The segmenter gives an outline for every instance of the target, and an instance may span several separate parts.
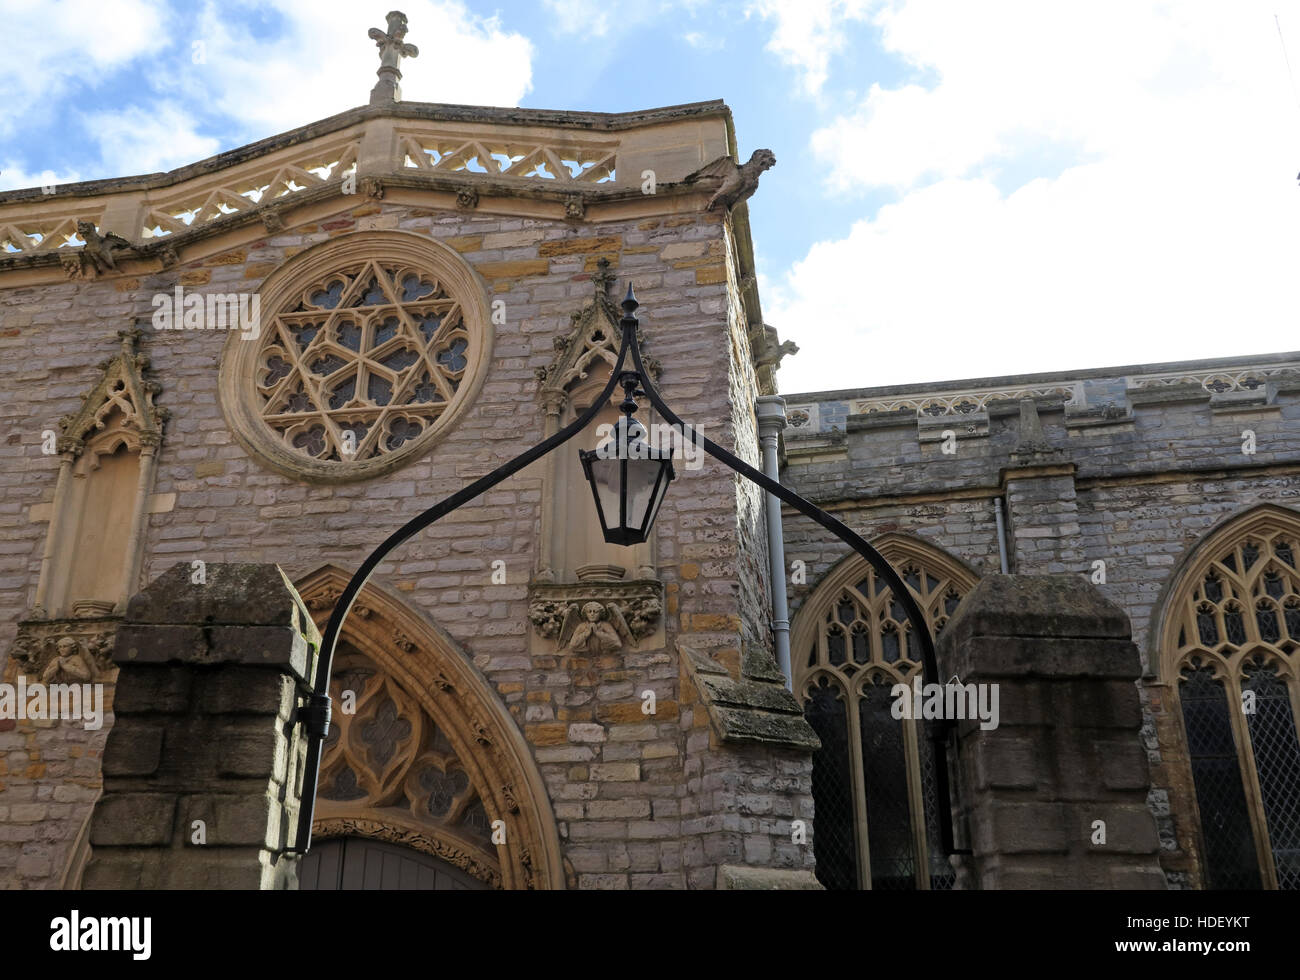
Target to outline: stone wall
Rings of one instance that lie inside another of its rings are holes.
[[[1141,716],[1134,682],[1141,669],[1125,615],[1093,586],[1073,575],[998,575],[983,579],[961,603],[940,637],[936,650],[941,676],[959,676],[964,684],[998,689],[1001,706],[1000,723],[989,730],[972,717],[956,722],[959,821],[969,827],[969,854],[955,859],[958,889],[1163,889],[1166,882],[1157,862],[1158,840],[1146,800],[1150,787],[1148,766],[1138,738]]]
[[[1010,571],[1094,575],[1105,562],[1100,590],[1128,614],[1142,661],[1143,734],[1153,772],[1150,805],[1158,821],[1165,870],[1173,887],[1199,887],[1190,780],[1176,720],[1156,683],[1152,625],[1179,561],[1211,528],[1262,503],[1300,509],[1300,356],[1271,356],[1127,367],[1117,369],[785,396],[793,419],[800,412],[800,425],[786,430],[783,482],[832,511],[869,540],[892,530],[915,535],[987,576],[999,570],[994,500],[1005,501]],[[807,563],[807,585],[791,587],[791,605],[797,609],[846,550],[812,523],[786,510],[787,560]],[[1020,401],[1032,397],[1044,444],[1023,444]],[[942,453],[943,431],[953,432],[955,453]],[[1242,452],[1247,428],[1254,433],[1254,454]]]
[[[151,297],[180,285],[194,293],[253,291],[283,262],[315,244],[356,230],[397,229],[431,237],[457,250],[503,309],[486,377],[475,401],[429,453],[385,476],[350,485],[311,485],[282,476],[251,459],[230,430],[220,404],[218,369],[227,335],[219,331],[146,332],[140,345],[161,388],[155,403],[170,410],[144,539],[143,584],[178,562],[277,562],[296,581],[325,564],[353,570],[376,544],[425,506],[502,464],[543,437],[536,370],[549,364],[573,314],[592,298],[598,259],[607,258],[620,285],[632,280],[642,305],[645,350],[663,365],[660,390],[684,419],[704,424],[707,436],[757,463],[753,403],[758,391],[729,222],[722,215],[668,201],[654,213],[595,223],[420,206],[391,193],[381,200],[342,197],[313,204],[278,231],[217,237],[197,256],[166,270],[0,290],[0,387],[13,394],[0,410],[12,433],[0,486],[0,648],[8,648],[18,619],[32,606],[58,464],[41,452],[41,433],[75,410],[98,376],[92,363],[115,350],[117,330],[152,313]],[[659,570],[666,589],[665,646],[627,651],[615,661],[538,651],[529,633],[528,582],[538,560],[543,471],[531,467],[403,546],[378,572],[378,579],[444,628],[494,687],[529,740],[552,800],[577,887],[713,886],[720,856],[683,847],[688,742],[710,724],[707,710],[683,717],[678,640],[704,642],[738,666],[742,651],[769,646],[761,496],[711,460],[698,473],[681,468],[657,522]],[[807,797],[807,750],[783,763],[793,773],[791,788],[750,787],[758,811],[796,808],[775,800]],[[658,712],[648,719],[640,710],[644,691],[655,692]],[[492,562],[505,561],[506,583],[492,583]],[[729,767],[725,746],[714,765]]]
[[[189,565],[181,562],[131,601],[115,641],[118,658],[117,719],[104,751],[104,794],[94,808],[89,827],[90,859],[77,885],[89,889],[280,889],[297,887],[297,858],[286,851],[294,841],[306,749],[305,731],[293,720],[305,686],[313,674],[320,639],[306,607],[275,565],[212,565],[202,583],[193,582]]]

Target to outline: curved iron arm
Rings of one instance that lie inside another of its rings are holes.
[[[625,314],[621,321],[624,345],[629,347],[635,369],[644,392],[653,407],[669,423],[676,426],[697,445],[701,445],[710,455],[805,515],[846,543],[883,578],[906,612],[913,634],[921,645],[923,675],[927,683],[940,683],[934,643],[923,613],[909,589],[890,563],[871,545],[847,526],[822,509],[711,441],[685,422],[670,409],[656,390],[644,368],[635,336],[638,322],[632,315],[638,305],[630,285],[622,305]],[[927,725],[935,753],[936,806],[939,810],[941,845],[946,854],[969,853],[955,848],[951,815],[951,803],[947,764],[947,744],[955,721],[947,719],[936,725]]]
[[[578,419],[549,438],[418,515],[387,538],[366,559],[348,583],[334,607],[323,634],[312,694],[296,716],[307,725],[308,745],[296,841],[290,852],[307,853],[310,843],[322,743],[329,730],[330,700],[328,693],[334,651],[345,619],[360,591],[385,557],[409,538],[577,435],[595,418],[624,377],[633,373],[656,411],[715,458],[842,539],[884,579],[903,607],[921,648],[923,675],[932,683],[939,683],[933,640],[921,609],[896,571],[876,549],[840,521],[708,439],[673,413],[653,386],[643,364],[636,337],[638,319],[632,315],[639,305],[630,284],[622,307],[620,351],[604,390]],[[947,854],[970,852],[954,849],[948,779],[946,745],[952,721],[930,727],[930,739],[934,745],[936,790],[942,848]],[[623,370],[630,351],[635,371]]]
[[[617,359],[605,388],[579,418],[550,437],[478,480],[427,509],[384,540],[365,560],[347,584],[332,611],[323,634],[312,694],[296,716],[306,724],[308,742],[299,819],[295,843],[290,852],[307,853],[310,847],[312,822],[318,785],[321,745],[328,732],[331,709],[329,691],[334,651],[345,620],[357,596],[378,566],[392,551],[411,537],[577,435],[595,418],[615,390],[628,352],[629,339],[625,331]]]

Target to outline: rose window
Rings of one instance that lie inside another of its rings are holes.
[[[283,472],[331,481],[363,478],[392,470],[401,459],[424,449],[468,400],[481,375],[490,341],[480,287],[458,258],[445,257],[436,243],[403,233],[358,235],[339,256],[338,242],[327,242],[290,262],[263,288],[261,330],[257,341],[232,341],[223,373],[240,374],[230,417],[247,445]]]
[[[459,306],[435,278],[416,269],[368,261],[359,267],[330,274],[308,287],[275,318],[264,338],[256,384],[263,419],[290,450],[314,460],[347,462],[364,460],[397,450],[431,427],[456,395],[466,370],[471,339],[465,328]]]

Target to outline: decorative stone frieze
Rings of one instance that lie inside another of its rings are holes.
[[[105,682],[114,669],[111,657],[115,635],[120,621],[117,616],[94,619],[28,620],[21,623],[10,653],[20,674],[45,683]]]
[[[529,588],[528,618],[539,636],[555,643],[558,649],[576,652],[606,653],[625,648],[634,648],[657,632],[663,611],[663,585],[657,579],[632,581],[584,582],[566,584],[534,583]]]

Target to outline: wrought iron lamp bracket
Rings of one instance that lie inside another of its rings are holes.
[[[592,422],[619,385],[625,390],[619,409],[629,421],[637,407],[636,397],[645,397],[664,420],[719,461],[836,535],[869,563],[903,605],[914,635],[922,647],[923,674],[927,682],[939,683],[934,647],[923,613],[900,576],[876,549],[836,518],[716,444],[678,417],[661,398],[644,366],[638,344],[638,320],[634,315],[639,304],[629,283],[620,318],[621,340],[617,359],[604,390],[578,418],[557,433],[421,513],[391,535],[366,558],[340,595],[324,630],[312,695],[296,719],[305,723],[308,743],[297,837],[289,852],[304,853],[309,851],[322,744],[328,733],[330,702],[328,691],[334,652],[352,604],[379,564],[400,544],[576,436]],[[934,744],[941,845],[946,854],[971,853],[954,848],[946,758],[954,723],[950,721],[931,727],[929,738]]]

